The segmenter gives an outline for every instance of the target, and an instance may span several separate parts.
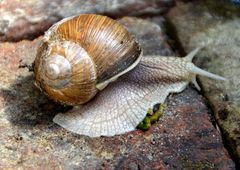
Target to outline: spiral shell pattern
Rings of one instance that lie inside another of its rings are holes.
[[[99,89],[103,90],[97,85],[101,84],[101,87],[105,88],[109,82],[115,80],[124,73],[124,74],[137,65],[140,60],[141,52],[139,45],[125,27],[118,23],[118,22],[107,17],[93,14],[85,14],[77,16],[71,17],[58,22],[54,25],[46,32],[41,45],[38,51],[35,63],[35,67],[36,85],[46,93],[50,97],[57,101],[72,105],[81,104],[85,103],[95,96]]]

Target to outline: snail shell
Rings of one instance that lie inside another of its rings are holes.
[[[84,15],[75,16],[61,21],[52,26],[46,33],[37,54],[34,68],[36,85],[41,89],[51,98],[62,103],[73,105],[85,103],[94,97],[98,91],[103,89],[111,82],[132,69],[138,64],[141,58],[141,50],[139,45],[127,29],[116,21],[107,17],[93,14],[82,14]]]

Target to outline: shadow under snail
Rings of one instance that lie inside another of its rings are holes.
[[[131,131],[145,118],[147,109],[157,103],[163,103],[169,93],[181,92],[191,82],[200,90],[195,78],[197,74],[220,80],[225,80],[224,78],[201,69],[197,67],[192,63],[192,59],[199,49],[199,47],[183,58],[158,56],[143,56],[141,48],[138,43],[125,27],[116,21],[105,16],[90,14],[84,14],[64,19],[53,25],[45,34],[36,56],[34,69],[35,77],[35,84],[48,96],[58,102],[70,105],[81,105],[77,107],[78,111],[70,111],[64,114],[60,113],[55,116],[53,121],[66,129],[75,133],[93,137],[104,136],[111,136]]]

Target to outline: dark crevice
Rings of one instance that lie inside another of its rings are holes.
[[[178,52],[180,56],[186,56],[187,53],[186,52],[177,34],[177,31],[174,25],[169,18],[165,16],[165,23],[163,23],[165,28],[165,33],[169,38],[170,40],[169,45],[170,45],[172,49],[174,49]]]

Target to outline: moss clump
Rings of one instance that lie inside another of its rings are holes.
[[[141,121],[137,127],[138,128],[142,130],[148,130],[154,122],[156,122],[163,114],[166,107],[166,105],[164,104],[156,104],[152,109],[150,108],[148,109],[146,117],[144,118],[142,122]]]
[[[182,162],[183,160],[183,168],[186,169],[202,170],[204,170],[202,169],[212,170],[216,169],[215,164],[208,161],[204,161],[194,162],[188,159],[186,158],[188,157],[183,157]]]

